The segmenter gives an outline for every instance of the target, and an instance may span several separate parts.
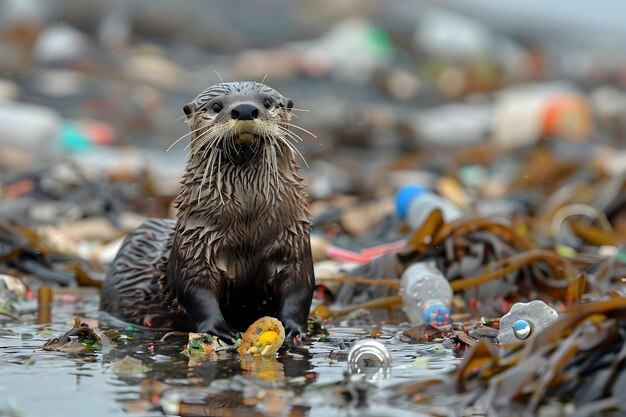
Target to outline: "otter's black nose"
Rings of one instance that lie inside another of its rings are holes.
[[[259,114],[259,110],[255,106],[248,104],[240,104],[231,111],[231,115],[232,119],[241,120],[252,120],[257,118]]]

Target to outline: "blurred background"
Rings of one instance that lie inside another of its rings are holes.
[[[177,192],[186,153],[186,139],[167,149],[187,131],[181,107],[203,89],[221,80],[262,80],[296,102],[295,124],[313,133],[315,137],[295,128],[304,141],[298,145],[309,166],[301,162],[313,201],[326,201],[339,195],[368,196],[384,194],[407,182],[433,186],[444,174],[453,177],[464,195],[450,196],[460,204],[505,196],[524,174],[523,157],[539,143],[547,143],[554,158],[565,156],[579,168],[590,165],[611,176],[624,172],[623,144],[626,125],[626,60],[623,23],[626,5],[618,0],[603,1],[601,6],[582,1],[527,2],[470,0],[426,1],[395,0],[383,2],[356,0],[234,1],[224,2],[156,0],[0,0],[0,173],[4,177],[1,193],[6,198],[24,194],[23,172],[45,169],[67,160],[85,176],[122,184],[124,198],[143,196],[138,212],[166,216],[169,201]],[[550,172],[539,180],[553,184],[546,193],[517,195],[528,208],[562,184],[563,175],[555,180]],[[27,210],[14,205],[0,213],[4,218],[35,219],[29,202]]]

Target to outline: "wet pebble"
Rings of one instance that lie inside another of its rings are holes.
[[[468,335],[476,339],[486,338],[490,338],[495,339],[498,335],[498,330],[487,326],[479,326],[468,331]]]

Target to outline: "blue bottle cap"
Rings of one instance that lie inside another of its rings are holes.
[[[410,184],[399,188],[396,194],[396,210],[397,216],[401,219],[405,219],[406,217],[409,205],[412,199],[428,191],[425,187],[418,185],[414,184]]]
[[[438,326],[444,325],[451,324],[451,313],[449,309],[445,305],[441,304],[435,304],[426,309],[424,313],[424,319],[426,323],[429,323],[435,326],[440,325]]]

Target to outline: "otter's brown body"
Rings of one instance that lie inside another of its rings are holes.
[[[304,189],[287,131],[291,102],[262,83],[221,83],[206,90],[185,108],[192,131],[191,151],[177,200],[178,212],[176,221],[154,220],[145,223],[127,238],[111,267],[103,291],[102,308],[123,320],[151,326],[187,329],[214,334],[224,339],[231,339],[236,331],[245,330],[254,320],[266,315],[275,316],[283,322],[289,338],[304,333],[314,287],[313,269],[309,238],[310,224]]]

